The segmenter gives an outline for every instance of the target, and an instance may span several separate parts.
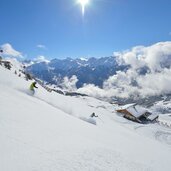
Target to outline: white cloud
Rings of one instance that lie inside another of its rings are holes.
[[[144,97],[154,95],[159,95],[164,94],[171,93],[171,42],[160,42],[148,47],[140,46],[134,47],[130,50],[114,53],[117,57],[118,61],[122,64],[127,64],[131,67],[126,71],[119,71],[114,75],[108,78],[103,84],[103,89],[93,85],[86,85],[82,88],[78,89],[79,92],[84,93],[96,97],[110,97],[115,96],[128,98],[133,96],[136,97]],[[141,75],[139,71],[144,69],[145,72]]]
[[[40,44],[36,46],[38,47],[36,48],[45,49],[46,49],[46,46],[41,44]]]
[[[3,55],[6,57],[22,57],[22,53],[14,49],[11,44],[7,43],[2,45],[1,44],[1,48],[3,51]]]
[[[45,56],[41,55],[37,57],[32,60],[38,63],[43,62],[49,63],[48,62],[50,61],[48,60],[47,60]]]
[[[100,87],[93,85],[95,84],[85,84],[83,87],[78,89],[77,92],[79,93],[86,94],[93,97],[100,98],[106,97],[110,97],[112,96],[108,94],[110,93],[111,94],[112,92],[107,91],[104,89],[98,88]]]
[[[76,88],[76,84],[78,81],[77,76],[73,75],[71,78],[65,77],[64,78],[62,83],[60,84],[63,89],[69,91],[74,91],[78,88]]]

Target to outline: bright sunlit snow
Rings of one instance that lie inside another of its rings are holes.
[[[32,83],[24,80],[24,74],[20,77],[14,74],[14,68],[10,71],[0,66],[0,115],[0,171],[7,171],[83,171],[113,171],[117,170],[122,171],[169,171],[171,160],[171,129],[163,127],[157,124],[141,125],[127,120],[117,115],[114,110],[118,107],[105,102],[88,97],[70,97],[58,94],[54,92],[49,93],[39,85],[34,96],[29,95],[29,85]],[[100,117],[94,118],[89,118],[93,112]],[[17,68],[20,66],[16,63]]]

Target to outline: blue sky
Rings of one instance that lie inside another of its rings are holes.
[[[84,18],[81,13],[81,8],[80,4],[77,4],[77,0],[0,0],[0,12],[1,10],[0,19],[1,23],[0,28],[0,45],[7,43],[11,44],[16,50],[22,52],[22,54],[28,58],[34,58],[37,56],[42,55],[48,58],[61,58],[70,57],[74,58],[81,57],[89,57],[93,56],[95,57],[108,56],[112,55],[114,51],[120,51],[128,49],[138,45],[142,45],[146,46],[161,41],[171,41],[171,0],[90,0],[90,3],[86,6]],[[36,45],[43,45],[46,46],[41,48]]]

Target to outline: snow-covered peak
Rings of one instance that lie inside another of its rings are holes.
[[[82,58],[78,58],[83,61],[88,61],[88,59],[86,58],[80,57]]]

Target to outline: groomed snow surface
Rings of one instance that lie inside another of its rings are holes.
[[[40,85],[34,96],[30,95],[28,88],[31,83],[26,81],[21,76],[20,78],[12,72],[0,66],[0,171],[140,171],[144,170],[153,171],[171,171],[171,132],[169,128],[165,128],[157,124],[141,125],[127,120],[119,116],[115,112],[115,106],[109,104],[89,97],[69,97],[58,94],[54,92],[50,93],[43,89]],[[92,119],[89,117],[94,111],[98,118]]]

